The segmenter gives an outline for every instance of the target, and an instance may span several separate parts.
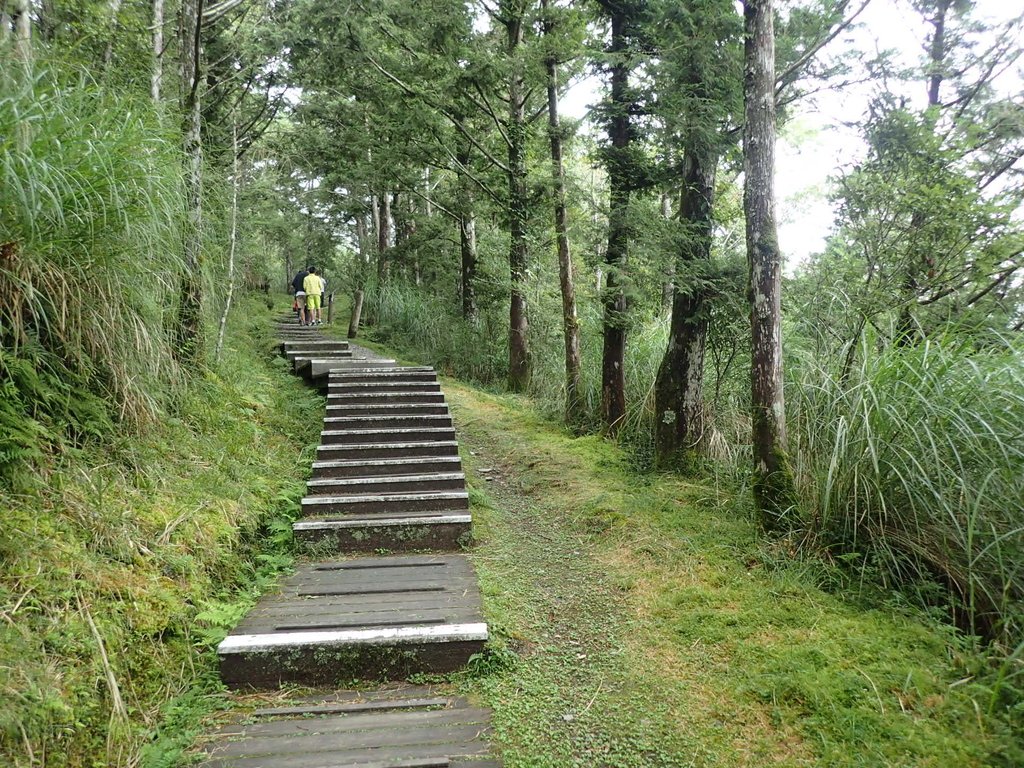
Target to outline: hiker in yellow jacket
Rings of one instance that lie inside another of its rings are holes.
[[[309,268],[309,274],[303,279],[303,289],[306,293],[307,325],[318,325],[322,324],[322,310],[321,310],[323,287],[323,282],[318,274],[315,265]]]

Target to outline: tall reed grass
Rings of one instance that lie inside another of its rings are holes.
[[[148,100],[117,92],[93,81],[87,74],[58,63],[40,64],[31,73],[1,59],[2,85],[0,96],[0,335],[5,350],[0,367],[9,402],[5,418],[9,428],[35,423],[38,432],[59,431],[75,416],[61,411],[68,394],[28,392],[16,374],[17,360],[31,359],[34,370],[48,372],[50,382],[62,382],[99,398],[110,407],[114,418],[132,426],[152,417],[180,379],[165,329],[182,269],[180,229],[184,207],[180,177],[182,165],[173,126],[164,126]],[[18,450],[0,444],[0,468]]]
[[[1024,639],[1024,350],[1019,343],[1001,342],[980,350],[967,341],[950,338],[906,348],[889,347],[878,353],[870,342],[864,342],[859,363],[844,382],[809,356],[795,361],[789,395],[798,478],[811,527],[825,547],[855,558],[885,585],[903,588],[931,584],[937,589],[928,599],[951,608],[959,624],[968,632],[1016,644]]]

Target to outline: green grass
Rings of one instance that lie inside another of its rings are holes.
[[[739,508],[728,490],[667,475],[636,474],[622,450],[595,437],[573,438],[546,421],[525,399],[490,395],[448,379],[443,385],[455,415],[472,489],[478,546],[472,553],[484,588],[486,610],[495,638],[492,651],[461,684],[494,709],[495,735],[508,767],[741,765],[920,766],[1015,765],[1024,757],[1010,719],[986,714],[986,689],[970,678],[976,659],[951,629],[899,600],[864,593],[855,601],[822,588],[841,583],[835,572],[816,561],[799,559],[787,543],[773,544],[758,538],[749,512]]]
[[[15,766],[137,765],[143,751],[148,765],[166,765],[183,748],[202,711],[219,705],[216,660],[211,648],[242,609],[291,561],[286,545],[315,444],[323,402],[273,358],[264,308],[256,301],[242,301],[233,312],[222,366],[200,376],[158,422],[143,432],[118,441],[94,440],[54,458],[45,468],[46,486],[30,494],[0,496],[5,512],[0,537],[0,658],[14,661],[0,666],[0,763]]]

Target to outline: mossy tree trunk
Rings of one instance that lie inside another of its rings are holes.
[[[551,168],[555,199],[554,204],[554,224],[556,237],[560,287],[562,302],[566,385],[565,406],[565,420],[568,425],[579,425],[583,418],[583,404],[581,398],[581,366],[580,333],[575,294],[574,280],[569,238],[562,145],[562,132],[558,110],[558,61],[552,53],[545,60],[547,83],[549,140],[551,157]],[[545,35],[551,32],[551,23],[545,23]],[[548,0],[542,0],[542,8],[548,9]]]
[[[680,205],[680,222],[686,229],[674,271],[676,283],[671,302],[671,322],[667,349],[658,370],[655,386],[655,447],[657,464],[663,467],[688,468],[698,455],[704,434],[703,374],[708,322],[705,304],[707,300],[713,232],[713,211],[717,160],[716,152],[687,150],[684,155],[685,178]]]
[[[203,4],[202,0],[183,0],[180,10],[179,23],[181,102],[186,168],[185,179],[187,211],[183,248],[185,272],[182,280],[176,338],[179,358],[184,362],[194,364],[201,358],[203,348],[202,329],[202,269],[201,254],[202,232],[202,149],[200,84],[202,72],[202,52],[201,37]]]
[[[606,153],[610,195],[608,241],[605,254],[606,276],[602,300],[604,309],[602,367],[602,418],[608,433],[616,434],[626,413],[624,362],[626,343],[626,322],[627,302],[624,288],[625,272],[628,261],[629,233],[629,209],[632,189],[638,180],[632,177],[634,169],[629,156],[634,132],[630,123],[630,112],[633,105],[629,84],[630,69],[628,31],[631,7],[620,3],[604,2],[611,23],[610,66],[611,79],[608,126],[610,146]]]
[[[781,253],[778,245],[774,195],[775,131],[775,60],[772,0],[746,0],[744,4],[745,37],[744,58],[744,87],[745,121],[743,142],[745,182],[744,196],[752,333],[752,409],[754,476],[753,491],[761,525],[765,530],[777,531],[785,528],[796,498],[793,476],[787,450],[783,380],[783,357],[781,331]]]
[[[528,193],[526,159],[527,139],[525,68],[522,51],[525,4],[517,0],[502,8],[502,16],[507,33],[506,53],[510,68],[508,87],[509,119],[507,124],[508,160],[508,213],[510,232],[509,259],[510,282],[509,337],[509,361],[508,384],[513,393],[525,391],[529,384],[530,372],[526,287],[528,258],[527,230],[528,208]]]
[[[478,318],[478,312],[475,289],[478,258],[476,236],[476,221],[472,188],[472,182],[467,173],[459,171],[457,182],[457,223],[459,230],[461,268],[460,273],[460,288],[462,318],[474,324]],[[458,150],[457,163],[459,168],[467,168],[471,160],[471,153],[468,141],[462,141]]]

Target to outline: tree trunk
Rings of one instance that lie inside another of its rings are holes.
[[[152,0],[152,37],[153,67],[151,75],[151,97],[155,104],[160,104],[163,70],[163,56],[164,40],[163,35],[164,13],[164,0]]]
[[[579,324],[575,296],[574,280],[568,231],[565,185],[565,175],[562,156],[562,135],[557,105],[557,62],[553,56],[546,59],[549,132],[552,174],[555,194],[554,215],[561,295],[562,299],[566,386],[565,419],[569,426],[583,423],[583,405],[581,397],[581,361]],[[548,0],[542,0],[542,7],[547,10]],[[545,34],[551,30],[546,27]]]
[[[526,160],[527,128],[525,114],[525,86],[524,64],[520,50],[523,39],[523,11],[511,11],[511,17],[505,21],[507,32],[507,52],[511,65],[509,81],[508,165],[510,238],[509,257],[510,280],[509,341],[509,389],[514,392],[524,392],[529,384],[530,375],[526,289],[528,250],[526,238],[528,199]]]
[[[377,229],[377,265],[378,279],[381,284],[387,281],[390,269],[389,257],[388,253],[391,243],[390,233],[391,225],[391,207],[389,194],[385,192],[379,198]]]
[[[110,26],[108,40],[104,52],[103,61],[104,67],[108,69],[113,61],[114,46],[118,33],[118,17],[121,5],[121,0],[109,0],[110,4]]]
[[[745,0],[745,48],[744,88],[745,122],[743,139],[745,183],[744,195],[752,332],[752,408],[754,475],[753,491],[761,525],[766,530],[783,530],[796,500],[793,476],[787,450],[783,380],[783,364],[781,330],[781,254],[778,246],[774,196],[775,114],[775,66],[772,0]]]
[[[472,181],[466,173],[459,171],[457,179],[456,196],[461,260],[460,283],[460,294],[463,319],[475,324],[478,319],[478,311],[475,293],[475,286],[478,258],[477,254],[476,227]],[[471,160],[471,150],[468,142],[462,141],[457,149],[457,164],[459,168],[467,168]]]
[[[215,360],[220,363],[228,316],[232,305],[234,286],[235,259],[237,236],[238,201],[240,184],[238,154],[237,125],[232,124],[232,135],[233,170],[232,179],[232,202],[229,235],[229,253],[227,275],[227,291],[224,308],[221,316],[215,353]]]
[[[348,339],[353,339],[357,338],[362,310],[364,297],[364,291],[360,289],[355,292],[350,322],[347,335]]]
[[[662,311],[667,314],[671,313],[674,293],[674,283],[676,271],[676,259],[672,258],[669,262],[665,269],[662,284],[662,294],[661,301]],[[661,207],[662,217],[667,221],[671,220],[671,211],[672,201],[669,193],[662,193],[661,198]]]
[[[628,258],[629,232],[629,211],[631,192],[630,168],[627,159],[632,137],[629,115],[630,103],[628,91],[629,67],[623,56],[626,48],[625,29],[627,11],[616,4],[611,15],[612,34],[610,51],[615,57],[611,69],[611,118],[609,122],[609,136],[611,143],[611,156],[608,165],[610,196],[608,244],[605,255],[606,275],[602,299],[604,308],[604,326],[602,368],[602,418],[609,433],[615,435],[626,412],[624,363],[626,340],[626,317],[627,305],[623,285]]]
[[[27,67],[32,63],[31,44],[31,12],[29,0],[9,0],[5,2],[0,0],[0,44],[9,44],[13,38],[15,59],[20,61]]]
[[[671,302],[671,321],[668,345],[657,375],[655,386],[655,447],[657,464],[662,467],[689,469],[700,452],[704,431],[703,374],[708,321],[705,307],[713,233],[713,210],[717,156],[712,152],[687,151],[683,159],[686,172],[680,206],[680,221],[686,230],[675,271],[678,281]]]
[[[184,233],[184,252],[185,272],[182,283],[176,341],[179,357],[184,362],[194,364],[200,359],[202,348],[202,274],[201,270],[202,176],[201,112],[199,85],[201,78],[201,21],[203,0],[183,0],[180,12],[179,34],[181,89],[181,108],[185,121],[183,129],[186,164],[185,184],[188,217]]]

